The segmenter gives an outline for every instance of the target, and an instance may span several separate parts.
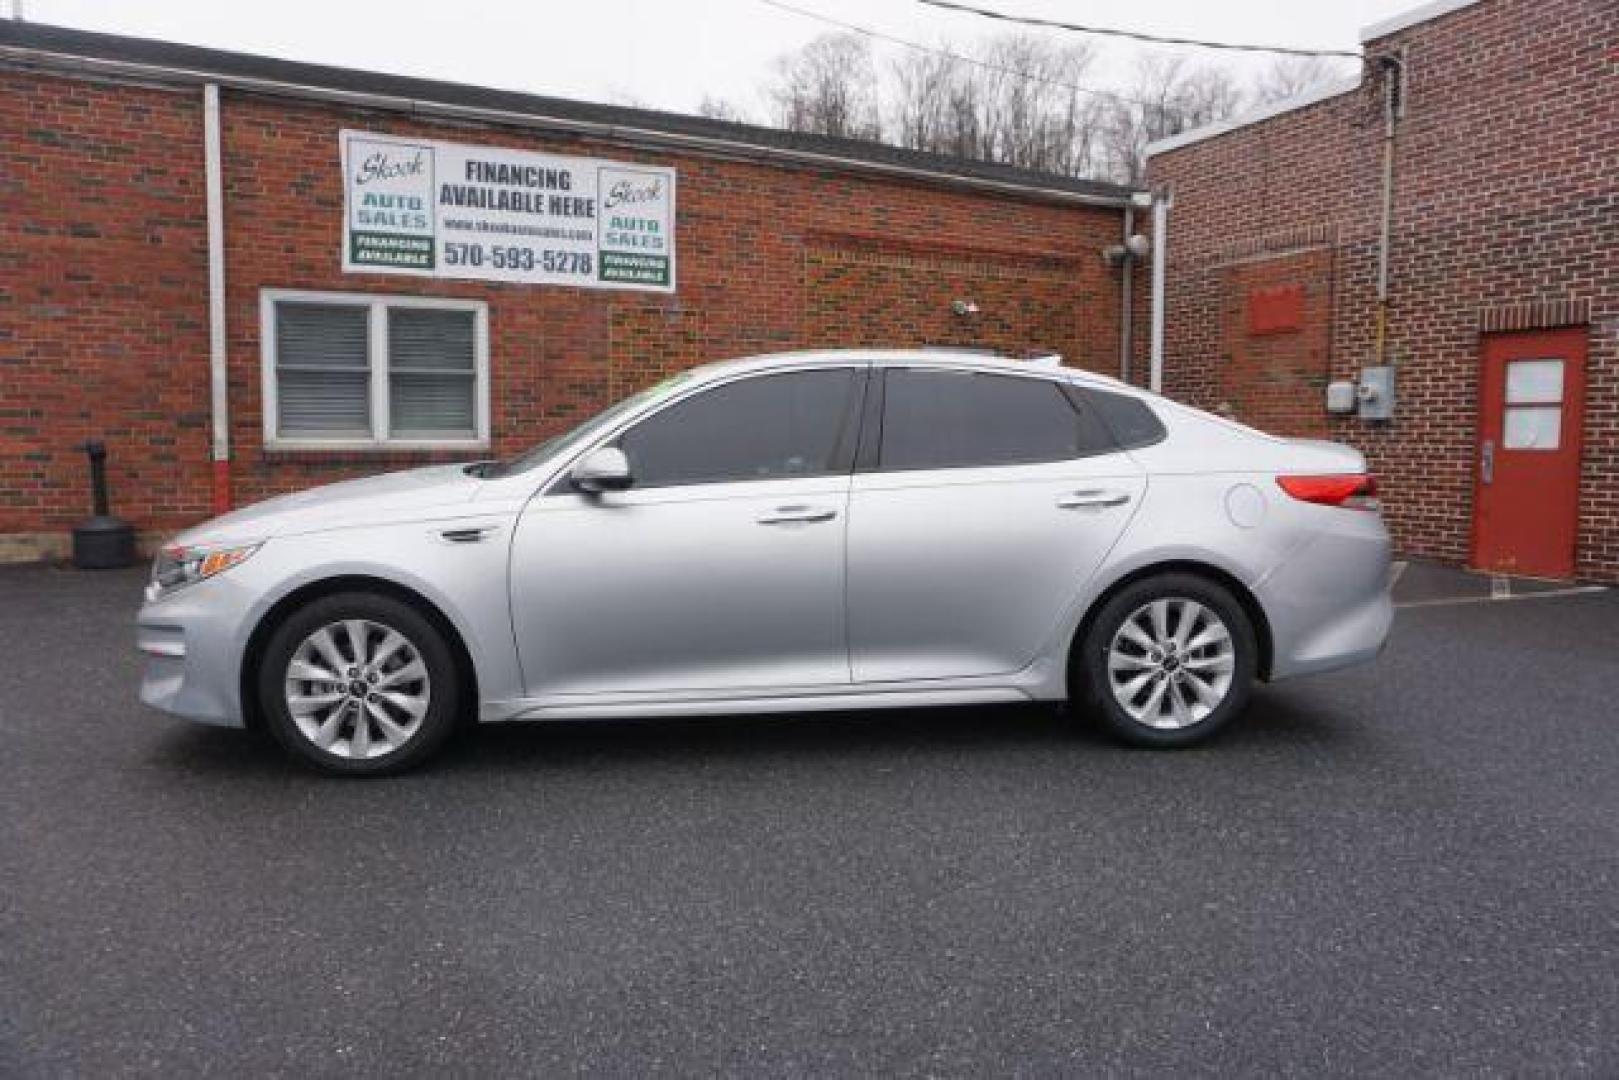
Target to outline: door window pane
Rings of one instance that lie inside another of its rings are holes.
[[[913,470],[1002,465],[1071,459],[1114,450],[1112,438],[1091,418],[1077,411],[1055,383],[1044,379],[962,372],[897,369],[887,373],[880,464],[883,470]]]
[[[369,381],[369,316],[366,307],[340,304],[278,302],[275,319],[275,361],[277,385],[277,429],[281,435],[326,436],[361,436],[370,434]]]
[[[638,488],[817,475],[831,473],[855,382],[849,368],[751,377],[708,390],[661,411],[632,428],[620,440]]]
[[[476,316],[473,311],[399,307],[388,310],[389,421],[392,435],[476,436],[475,395]]]
[[[1554,450],[1559,448],[1561,407],[1555,406],[1510,406],[1506,408],[1503,437],[1503,448],[1518,450]]]
[[[1564,361],[1555,359],[1510,361],[1507,365],[1506,376],[1506,402],[1510,405],[1538,403],[1542,404],[1560,402],[1562,398]]]

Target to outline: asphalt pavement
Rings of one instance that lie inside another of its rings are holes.
[[[1174,1074],[1619,1074],[1619,592],[1410,607],[1401,611],[1388,652],[1368,668],[1261,689],[1246,720],[1203,750],[1127,751],[1041,707],[488,728],[460,740],[437,766],[397,779],[351,782],[310,775],[256,736],[189,725],[140,708],[131,622],[141,575],[0,568],[0,1075],[399,1074],[521,1075]]]

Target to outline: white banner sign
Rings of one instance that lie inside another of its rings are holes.
[[[675,289],[674,211],[676,175],[673,169],[343,131],[340,151],[345,180],[344,272],[396,273],[447,278],[671,292]]]

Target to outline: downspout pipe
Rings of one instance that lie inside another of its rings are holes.
[[[224,223],[219,84],[210,82],[204,85],[204,130],[208,279],[208,305],[212,482],[212,510],[216,515],[228,511],[231,505],[225,281]]]
[[[1125,253],[1120,265],[1121,271],[1121,314],[1119,376],[1121,381],[1128,382],[1130,375],[1130,363],[1132,348],[1132,321],[1134,260],[1130,256],[1130,241],[1134,231],[1134,203],[1127,203],[1123,210],[1123,230],[1122,243]]]
[[[1166,190],[1154,192],[1152,236],[1150,362],[1149,389],[1155,393],[1162,393],[1164,362],[1165,288],[1168,221],[1173,199],[1172,191]]]

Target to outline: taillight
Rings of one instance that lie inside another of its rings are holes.
[[[1278,485],[1295,499],[1316,504],[1360,510],[1375,510],[1379,508],[1375,478],[1369,474],[1331,474],[1327,475],[1286,475],[1277,477]]]

